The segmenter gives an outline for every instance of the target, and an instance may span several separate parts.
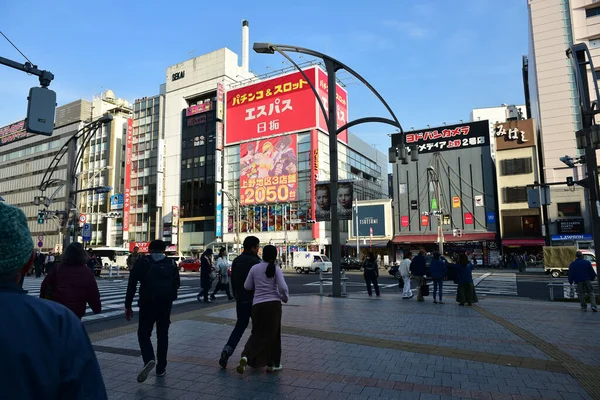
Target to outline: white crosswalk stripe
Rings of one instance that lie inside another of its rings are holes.
[[[99,314],[94,314],[89,307],[86,307],[86,312],[82,320],[87,321],[116,316],[123,315],[127,283],[127,279],[120,279],[110,280],[101,279],[97,280],[102,306],[102,312]],[[196,297],[199,291],[198,287],[183,285],[179,288],[178,298],[173,304],[175,305],[196,302]],[[35,278],[26,277],[23,284],[23,289],[27,290],[29,295],[39,297],[42,278],[37,279]],[[136,291],[133,304],[137,305],[138,294]],[[218,293],[216,298],[226,297],[226,294]],[[139,311],[138,307],[134,305],[133,310],[135,312]]]

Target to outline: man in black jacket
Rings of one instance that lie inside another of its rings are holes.
[[[221,354],[219,362],[222,368],[226,368],[227,362],[229,358],[233,353],[249,323],[252,313],[253,291],[249,291],[244,288],[244,284],[251,268],[255,265],[261,262],[258,253],[260,246],[260,240],[254,236],[247,236],[243,243],[244,250],[242,254],[234,259],[231,269],[231,279],[233,294],[236,300],[236,304],[237,322]]]
[[[160,377],[164,376],[166,372],[168,343],[168,334],[172,304],[177,298],[177,292],[180,286],[179,272],[173,261],[163,254],[167,245],[161,240],[155,240],[150,243],[149,248],[150,255],[146,257],[141,257],[137,259],[130,273],[125,302],[125,316],[128,321],[133,317],[132,303],[139,281],[140,285],[138,304],[139,308],[139,316],[138,339],[142,355],[144,366],[137,379],[140,383],[145,381],[150,371],[156,366],[156,374]],[[154,351],[151,341],[151,335],[155,322],[157,334],[157,350],[156,357],[159,363],[156,364]]]
[[[425,276],[427,272],[426,267],[425,250],[421,249],[416,257],[414,257],[411,263],[410,268],[412,275],[416,278],[417,282],[417,302],[423,302],[424,298],[422,292],[422,288],[425,284]]]

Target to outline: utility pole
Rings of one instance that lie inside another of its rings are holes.
[[[355,204],[356,216],[355,220],[356,230],[355,228],[356,234],[356,258],[360,260],[360,253],[359,232],[359,225],[358,204],[358,200],[356,196],[355,197]]]
[[[439,175],[436,170],[433,166],[429,166],[427,169],[435,186],[436,206],[437,210],[433,213],[437,215],[438,225],[437,229],[438,243],[438,250],[441,256],[444,254],[444,237],[442,224],[443,220],[443,211],[441,207],[441,186],[439,178]]]

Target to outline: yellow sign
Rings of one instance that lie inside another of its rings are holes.
[[[454,196],[452,200],[453,208],[460,208],[461,206],[461,201],[459,196]]]

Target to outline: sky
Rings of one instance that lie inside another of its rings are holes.
[[[389,104],[405,130],[468,121],[472,108],[524,103],[521,69],[522,55],[527,55],[527,2],[522,0],[373,0],[369,2],[329,0],[293,2],[266,0],[257,1],[239,0],[191,3],[147,0],[143,2],[104,1],[100,2],[75,1],[1,0],[0,5],[0,29],[39,68],[51,71],[56,77],[49,87],[57,92],[57,104],[62,105],[78,99],[88,99],[108,89],[113,90],[116,96],[129,100],[157,94],[161,83],[166,81],[166,67],[226,46],[241,56],[241,20],[248,19],[250,26],[250,41],[297,45],[326,53],[351,67],[375,87]],[[28,89],[39,84],[38,78],[0,65],[0,127],[25,118]],[[390,117],[379,101],[361,83],[342,74],[341,78],[348,84],[350,120],[367,116]],[[394,128],[379,124],[366,124],[354,127],[353,132],[386,154]],[[256,54],[250,51],[250,69],[257,75],[290,66],[281,56]],[[26,61],[4,38],[0,37],[0,56],[21,62]]]

